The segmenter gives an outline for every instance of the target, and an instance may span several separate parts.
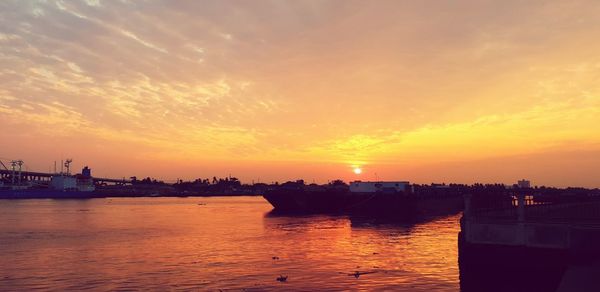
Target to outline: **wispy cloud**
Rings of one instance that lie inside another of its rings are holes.
[[[401,164],[443,160],[454,161],[543,152],[552,147],[566,149],[573,145],[596,145],[599,107],[600,43],[595,36],[600,33],[600,4],[586,0],[565,2],[469,1],[446,3],[379,1],[226,2],[216,1],[47,1],[5,1],[0,3],[0,123],[12,127],[0,133],[2,139],[18,140],[16,133],[34,132],[38,135],[80,137],[106,146],[105,151],[136,153],[144,157],[200,161],[207,159],[262,161],[361,162]]]

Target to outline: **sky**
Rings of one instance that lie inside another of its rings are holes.
[[[150,176],[165,180],[236,176],[246,182],[267,182],[303,179],[320,183],[339,178],[346,180],[408,180],[412,182],[513,183],[524,177],[536,185],[600,187],[600,28],[600,1],[591,0],[555,1],[381,1],[177,1],[88,0],[84,1],[0,1],[0,159],[23,159],[29,170],[50,171],[55,161],[73,157],[75,169],[89,164],[95,176],[110,177]],[[358,166],[363,172],[357,175],[352,170]]]

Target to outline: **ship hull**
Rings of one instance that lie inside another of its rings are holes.
[[[76,191],[66,191],[47,189],[28,189],[24,190],[0,190],[0,199],[77,199],[94,198],[94,192]]]
[[[346,214],[401,218],[419,216],[434,216],[457,213],[462,210],[463,200],[461,196],[455,196],[440,198],[419,198],[415,196],[401,193],[358,193],[346,191],[335,191],[315,192],[299,190],[293,191],[271,191],[262,196],[273,206],[276,212],[315,213]]]

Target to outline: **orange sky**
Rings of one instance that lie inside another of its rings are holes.
[[[0,159],[22,158],[30,170],[48,170],[56,159],[74,157],[76,168],[89,164],[97,177],[148,176],[167,179],[234,175],[247,182],[298,179],[321,182],[337,178],[348,180],[399,179],[422,183],[439,182],[512,182],[525,177],[540,185],[600,187],[600,13],[600,1],[184,1],[87,1],[1,1],[0,11]],[[351,166],[363,167],[362,175],[354,175]]]

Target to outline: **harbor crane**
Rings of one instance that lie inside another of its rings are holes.
[[[0,160],[0,166],[2,166],[2,168],[8,172],[9,170],[7,166],[3,163],[1,159]],[[4,184],[3,183],[3,181],[1,178],[0,180],[0,185]]]
[[[1,161],[3,160],[0,160],[0,166],[1,166],[6,170],[8,171],[8,169],[6,165]]]

